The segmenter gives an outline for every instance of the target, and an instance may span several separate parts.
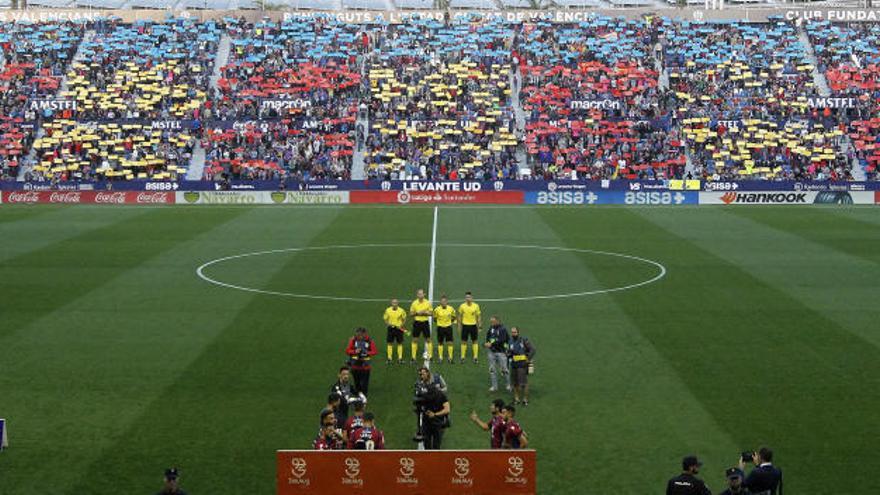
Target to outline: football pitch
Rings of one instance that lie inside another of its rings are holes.
[[[696,453],[705,463],[701,475],[716,494],[723,489],[723,472],[746,450],[772,446],[791,493],[877,493],[880,387],[880,217],[874,207],[781,207],[551,208],[440,207],[437,215],[433,299],[445,293],[456,302],[470,289],[485,317],[498,314],[507,326],[518,325],[537,348],[529,407],[519,407],[518,417],[539,457],[538,491],[543,494],[660,494],[685,454]],[[385,432],[387,448],[414,448],[415,418],[411,406],[414,365],[386,365],[382,312],[391,297],[400,297],[406,309],[418,288],[429,288],[435,210],[430,207],[1,207],[0,225],[0,416],[8,421],[10,448],[0,454],[0,492],[4,494],[149,493],[160,490],[163,468],[178,465],[183,489],[196,494],[275,493],[275,449],[311,448],[319,416],[354,327],[366,326],[378,344],[368,406]],[[466,418],[475,409],[485,420],[491,398],[513,399],[509,393],[488,393],[487,362],[459,364],[456,334],[456,363],[435,365],[449,384],[453,423],[443,441],[449,449],[487,449],[489,437]]]

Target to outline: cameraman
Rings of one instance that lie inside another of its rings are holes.
[[[443,429],[449,427],[450,404],[444,392],[436,383],[427,367],[421,367],[419,371],[419,380],[416,384],[416,397],[414,401],[419,419],[420,429],[416,439],[421,439],[424,444],[424,448],[429,450],[441,448]]]
[[[753,495],[783,495],[783,486],[782,471],[772,465],[773,451],[767,447],[762,447],[756,452],[752,453],[752,461],[756,467],[747,476],[743,484]],[[741,458],[739,462],[740,469],[744,469],[746,460]]]

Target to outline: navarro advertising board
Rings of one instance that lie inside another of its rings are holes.
[[[560,191],[549,191],[527,192],[525,196],[525,203],[529,204],[550,205],[606,205],[610,204],[625,205],[670,205],[697,204],[698,197],[696,192],[646,191]]]
[[[384,495],[406,493],[425,495],[458,495],[489,494],[528,495],[536,493],[536,455],[534,450],[435,451],[401,450],[293,451],[277,451],[277,495],[317,494],[324,495]]]
[[[8,191],[2,193],[2,202],[10,204],[100,204],[123,205],[127,204],[136,205],[166,205],[175,203],[174,193],[168,192],[107,191]]]
[[[522,204],[524,200],[524,191],[478,191],[474,192],[460,191],[413,191],[403,190],[401,191],[351,191],[350,196],[351,203],[368,204]]]
[[[238,205],[261,204],[296,205],[326,205],[347,204],[349,200],[349,191],[276,191],[272,192],[264,191],[186,191],[177,193],[177,204],[212,205]]]

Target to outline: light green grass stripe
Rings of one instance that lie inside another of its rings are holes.
[[[484,314],[499,313],[509,325],[522,325],[539,350],[537,375],[533,377],[535,400],[528,408],[520,408],[521,418],[539,451],[541,493],[574,493],[574,487],[600,487],[606,493],[645,493],[664,485],[666,479],[677,470],[681,456],[691,451],[713,458],[737,450],[736,444],[683,381],[674,367],[657,350],[615,298],[607,294],[584,298],[519,303],[485,304]],[[597,248],[592,244],[574,245],[562,233],[548,226],[535,209],[499,210],[478,213],[459,209],[443,209],[440,216],[441,242],[481,242]],[[535,286],[541,268],[521,271],[515,260],[504,261],[511,254],[499,249],[497,253],[474,252],[481,262],[495,267],[499,286],[511,286],[552,293],[554,281],[544,281],[542,286]],[[544,271],[558,270],[558,278],[581,279],[588,287],[601,284],[589,263],[604,260],[570,253],[553,257],[554,267],[547,262]],[[449,282],[459,286],[470,274],[442,249],[438,253],[438,288]],[[571,229],[592,231],[596,237],[613,236],[612,222],[597,221],[586,210]],[[486,386],[486,370],[468,384],[478,390]],[[619,476],[620,464],[600,461],[626,457],[627,476]],[[584,446],[596,462],[584,462],[577,447]]]
[[[308,243],[338,212],[243,211],[226,213],[217,226],[151,257],[102,286],[81,296],[15,333],[13,339],[6,339],[0,354],[5,371],[0,379],[0,396],[12,399],[4,402],[4,413],[14,427],[16,448],[4,454],[4,493],[59,493],[71,491],[108,446],[112,446],[154,400],[247,303],[252,296],[214,288],[195,278],[194,269],[202,261],[220,255],[284,244]],[[273,221],[277,228],[267,229],[256,217]],[[192,227],[182,219],[175,229],[183,232]],[[143,473],[149,487],[157,474]],[[289,226],[290,217],[299,218],[294,229]],[[65,455],[58,457],[56,449],[64,447]],[[112,213],[105,210],[95,216]]]
[[[152,210],[146,209],[78,206],[72,207],[58,207],[47,205],[13,206],[0,206],[0,218],[9,218],[15,220],[0,222],[0,264],[14,258],[93,231],[124,222],[145,214]]]
[[[880,308],[877,304],[876,284],[880,276],[880,267],[875,263],[810,240],[808,234],[796,235],[793,228],[775,228],[749,217],[767,216],[767,222],[775,223],[778,216],[788,217],[792,212],[757,207],[745,214],[725,211],[681,210],[677,215],[667,215],[661,210],[640,210],[639,214],[645,218],[744,270],[752,276],[781,290],[805,306],[833,321],[860,338],[880,348],[880,334],[876,330],[876,323],[880,318]],[[857,223],[849,232],[841,231],[840,237],[849,236],[853,244],[871,242],[867,236],[862,238]],[[807,222],[798,228],[821,228],[818,221],[814,227]],[[802,208],[800,213],[810,219],[811,212]],[[877,232],[872,232],[869,238],[876,238]]]

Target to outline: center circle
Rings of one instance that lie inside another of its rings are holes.
[[[453,249],[478,250],[483,249],[528,251],[542,253],[570,253],[605,257],[632,262],[650,267],[655,273],[649,277],[629,283],[621,283],[615,286],[588,290],[568,290],[559,293],[539,294],[505,297],[477,297],[480,302],[507,302],[571,298],[602,294],[634,289],[656,282],[665,276],[667,270],[664,265],[656,261],[628,254],[577,248],[530,245],[446,243],[438,243],[436,247],[438,251]],[[221,280],[214,276],[207,274],[210,268],[240,260],[252,260],[257,257],[266,257],[288,253],[319,253],[334,251],[350,253],[351,251],[382,250],[388,251],[402,249],[421,248],[430,249],[432,244],[369,244],[298,247],[250,252],[218,258],[207,262],[197,268],[196,273],[202,280],[218,286],[254,293],[277,296],[316,300],[359,302],[386,302],[393,296],[377,297],[356,297],[334,294],[320,294],[264,289]]]

